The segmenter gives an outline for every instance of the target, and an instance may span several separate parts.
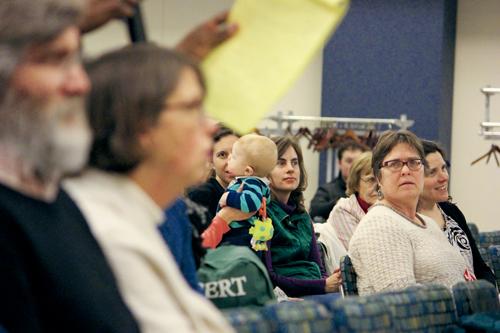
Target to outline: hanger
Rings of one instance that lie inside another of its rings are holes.
[[[360,143],[360,139],[357,135],[353,129],[347,129],[343,136],[343,137],[345,141],[352,140],[356,142]]]
[[[371,129],[365,136],[361,138],[363,144],[364,144],[371,150],[373,149],[378,141],[378,135],[376,130],[372,129]]]
[[[312,147],[316,147],[318,144],[323,138],[326,133],[326,132],[325,128],[319,127],[314,130],[314,131],[309,142],[308,149],[311,149]]]
[[[335,128],[331,127],[326,130],[326,131],[320,141],[315,145],[314,150],[319,152],[320,151],[330,148],[332,140],[334,140],[335,134],[336,136],[336,132]]]
[[[297,132],[297,133],[294,134],[294,136],[298,141],[301,137],[305,137],[308,141],[311,141],[312,135],[309,129],[310,128],[304,127],[300,127]]]
[[[486,160],[486,164],[488,163],[492,155],[494,156],[497,166],[499,166],[500,168],[499,158],[498,160],[497,154],[500,154],[500,147],[495,144],[492,144],[489,151],[472,162],[471,161],[471,166],[475,164],[485,158],[487,158]]]

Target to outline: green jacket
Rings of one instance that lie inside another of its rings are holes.
[[[268,216],[272,219],[274,230],[274,235],[271,241],[271,246],[272,268],[276,274],[286,277],[311,280],[322,279],[322,273],[318,262],[319,256],[315,240],[311,220],[307,212],[287,214],[277,201],[272,200],[267,209]]]

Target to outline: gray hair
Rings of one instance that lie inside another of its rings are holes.
[[[0,5],[0,100],[2,100],[5,89],[10,78],[15,69],[21,60],[28,46],[44,43],[53,39],[63,32],[67,28],[76,24],[83,10],[84,0],[1,0]]]

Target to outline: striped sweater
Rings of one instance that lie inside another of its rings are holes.
[[[264,198],[267,204],[270,199],[270,191],[267,179],[258,177],[237,177],[234,181],[230,183],[227,189],[228,197],[227,195],[226,205],[246,213],[258,211],[262,204]],[[230,223],[231,228],[246,226],[249,224],[234,221]],[[248,219],[248,222],[253,225],[253,220],[257,217],[253,216]]]

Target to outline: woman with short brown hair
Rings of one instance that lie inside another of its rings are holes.
[[[349,253],[358,277],[358,289],[360,294],[368,294],[390,289],[401,289],[414,284],[437,283],[450,287],[457,282],[464,281],[467,275],[467,267],[460,253],[450,245],[446,238],[434,221],[427,217],[417,213],[417,204],[423,188],[425,156],[420,140],[410,131],[387,131],[380,138],[373,151],[372,167],[378,184],[378,201],[361,221],[350,241]]]
[[[67,182],[66,187],[81,208],[112,267],[125,300],[143,332],[232,332],[231,328],[211,303],[189,287],[176,266],[175,262],[158,229],[164,221],[164,210],[190,185],[199,180],[204,171],[211,144],[210,135],[213,127],[203,114],[202,105],[205,92],[202,76],[197,66],[177,53],[146,43],[126,47],[102,56],[88,65],[92,86],[88,106],[89,120],[95,135],[91,154],[90,167],[80,176]],[[177,223],[172,219],[166,223]]]

